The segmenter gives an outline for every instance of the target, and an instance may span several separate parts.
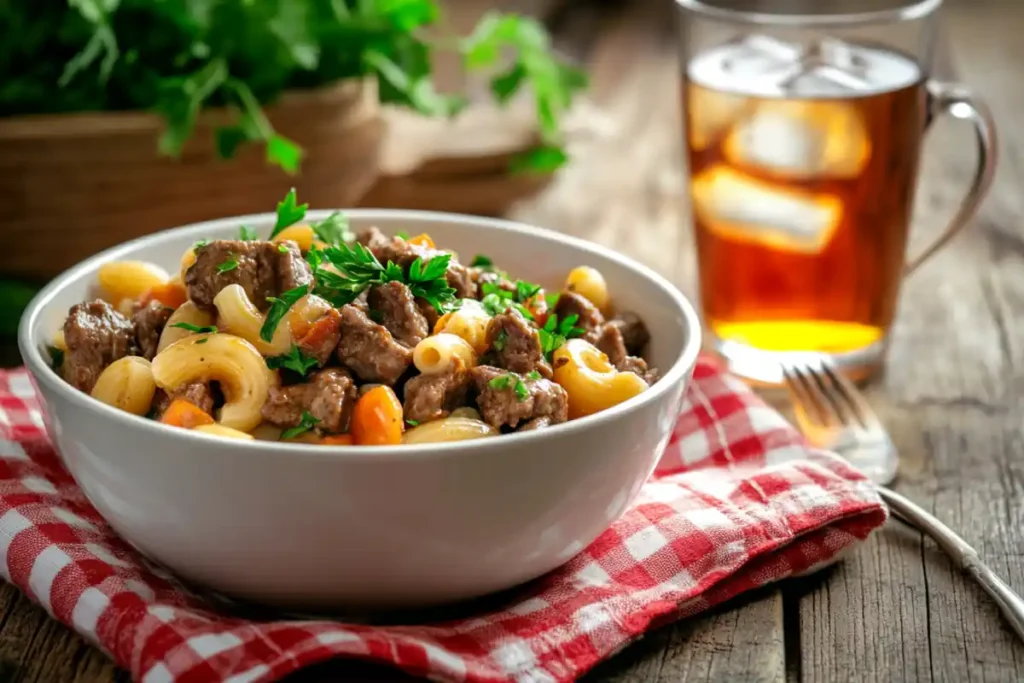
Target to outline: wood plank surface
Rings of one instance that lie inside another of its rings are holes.
[[[871,400],[890,426],[903,455],[898,488],[958,530],[1010,584],[1024,591],[1024,230],[1024,132],[1016,123],[1024,107],[1024,55],[1015,44],[1024,33],[1024,2],[957,0],[948,4],[945,29],[959,75],[988,99],[1001,126],[1001,169],[993,192],[975,226],[906,283],[886,374],[870,388]],[[661,628],[596,669],[586,680],[614,683],[698,681],[1024,681],[1024,652],[981,589],[959,576],[949,561],[918,533],[893,522],[836,566],[818,575],[763,590],[701,616]],[[535,0],[536,12],[547,13],[558,33],[558,45],[590,68],[598,123],[573,145],[574,163],[539,194],[512,207],[511,217],[593,239],[646,262],[693,294],[694,266],[688,230],[676,91],[678,62],[671,3],[648,0],[576,0],[570,3]],[[129,679],[102,655],[7,585],[0,586],[0,681],[72,681],[104,683]],[[973,143],[965,124],[943,121],[929,134],[912,247],[938,232],[960,198],[974,168]],[[383,667],[350,662],[331,662],[291,677],[293,681],[412,681]],[[490,5],[482,0],[462,0],[457,20],[461,24]]]

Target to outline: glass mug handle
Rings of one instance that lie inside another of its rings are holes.
[[[918,255],[906,263],[904,270],[905,276],[913,272],[943,247],[966,226],[977,212],[990,187],[995,173],[997,158],[997,147],[995,122],[987,106],[967,88],[961,84],[929,81],[927,85],[929,96],[928,124],[940,114],[947,114],[961,120],[969,120],[974,126],[977,142],[978,156],[977,167],[967,194],[943,233]]]

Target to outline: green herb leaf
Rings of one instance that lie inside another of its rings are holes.
[[[280,435],[281,440],[293,439],[296,437],[313,429],[313,428],[322,421],[307,411],[304,411],[301,416],[299,425],[285,430]]]
[[[206,344],[209,340],[209,338],[207,337],[203,337],[205,338],[200,339],[195,342],[198,345]]]
[[[526,385],[522,380],[517,378],[514,387],[514,392],[519,402],[525,401],[529,396],[529,391]]]
[[[420,422],[416,420],[407,419],[405,421],[408,426],[413,427],[419,426]]]
[[[545,295],[545,300],[549,309],[553,309],[557,306],[560,296],[560,292],[555,292],[553,293],[549,293]]]
[[[305,355],[297,345],[293,344],[290,350],[287,354],[269,357],[265,360],[269,369],[286,369],[294,372],[303,377],[307,375],[309,371],[319,366],[319,362],[315,358]]]
[[[217,333],[219,329],[215,326],[198,326],[185,322],[178,322],[170,325],[170,327],[185,329],[190,332],[198,334]]]
[[[505,374],[491,379],[488,383],[489,387],[496,390],[504,390],[512,386],[515,380],[515,376],[511,374]]]
[[[528,303],[537,293],[541,291],[542,287],[536,284],[521,280],[516,281],[516,291],[515,295],[518,302],[524,304]]]
[[[534,381],[542,379],[541,375],[538,371],[534,370],[527,374],[527,378]]]
[[[404,240],[408,240],[410,236],[408,232],[402,231],[400,231],[396,233],[396,237],[397,237]]]
[[[508,338],[508,334],[505,329],[501,329],[494,339],[492,343],[493,348],[498,351],[502,351],[506,347]]]
[[[239,261],[235,255],[231,254],[229,258],[217,265],[216,271],[221,274],[237,269],[239,265]]]
[[[470,267],[480,268],[484,270],[493,270],[493,262],[491,258],[481,254],[477,254],[470,263]]]
[[[518,375],[511,373],[492,378],[488,383],[488,387],[500,391],[512,388],[519,402],[526,400],[529,396],[529,389]]]
[[[349,223],[347,217],[339,212],[334,212],[327,218],[312,225],[312,230],[319,240],[331,246],[337,246],[347,242],[352,242],[356,239],[349,227]]]
[[[242,126],[238,125],[230,126],[220,127],[215,130],[215,146],[217,153],[220,158],[225,160],[233,158],[241,145],[250,139],[248,134]]]
[[[210,244],[212,240],[206,239],[196,241],[193,245],[193,250],[198,250]]]
[[[285,197],[277,206],[277,217],[274,228],[270,236],[272,238],[286,228],[299,222],[304,218],[309,204],[297,204],[297,197],[295,189],[293,187]]]
[[[48,346],[47,350],[51,360],[51,366],[54,371],[59,373],[63,365],[65,357],[65,351],[54,346]]]
[[[515,174],[550,174],[565,164],[568,160],[568,156],[562,148],[556,146],[544,145],[518,154],[510,160],[510,171]]]
[[[281,253],[289,253],[289,249],[287,245],[283,244],[279,244],[276,249]]]
[[[300,299],[307,294],[310,289],[309,285],[303,285],[283,292],[280,297],[268,297],[267,301],[271,302],[271,306],[266,315],[265,321],[260,331],[260,338],[269,343],[272,341],[275,330],[289,309]]]
[[[297,174],[303,155],[303,150],[294,142],[278,134],[274,134],[267,140],[266,149],[266,162],[277,165],[290,174]]]
[[[239,239],[243,241],[256,241],[260,239],[256,230],[250,226],[242,225],[239,230],[240,234]]]
[[[451,258],[451,254],[443,253],[432,257],[425,265],[420,257],[416,258],[410,266],[408,278],[406,283],[415,297],[423,298],[429,303],[440,313],[444,313],[446,306],[456,301],[456,290],[449,285],[446,276],[447,271]]]

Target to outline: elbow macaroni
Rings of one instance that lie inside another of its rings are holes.
[[[254,435],[215,423],[214,424],[200,425],[193,428],[193,431],[195,431],[216,436],[230,438],[240,440],[254,440]]]
[[[186,250],[182,256],[180,264],[180,277],[182,282],[186,282],[186,274],[188,270],[196,261],[196,256],[194,247],[191,247]]]
[[[222,289],[213,300],[218,312],[218,328],[228,333],[242,338],[254,346],[258,352],[269,356],[285,354],[291,348],[292,338],[289,327],[284,319],[279,323],[270,342],[264,341],[260,336],[260,331],[265,321],[265,316],[259,312],[249,299],[244,289],[239,284],[232,284]]]
[[[160,336],[157,349],[158,353],[174,343],[195,333],[183,328],[173,326],[179,323],[185,323],[200,327],[206,327],[214,324],[214,317],[208,312],[198,308],[190,299],[176,309],[168,319]]]
[[[448,371],[457,363],[461,363],[464,368],[469,368],[476,365],[476,355],[472,346],[461,337],[448,333],[442,333],[426,338],[419,342],[413,350],[413,361],[417,369],[422,373],[427,375],[444,373]]]
[[[267,398],[271,381],[271,374],[258,350],[244,339],[230,334],[215,333],[189,336],[174,343],[155,356],[152,365],[153,376],[158,387],[171,389],[190,382],[217,380],[225,394],[226,402],[218,415],[218,423],[240,431],[250,431],[260,424],[262,408]]]
[[[97,274],[99,286],[105,298],[116,306],[126,300],[134,302],[139,299],[147,292],[154,287],[166,284],[170,278],[169,274],[162,268],[154,264],[142,261],[117,261],[101,265]]]
[[[128,356],[115,361],[102,371],[90,395],[107,404],[133,414],[143,416],[148,413],[156,390],[156,385],[152,365],[146,359],[136,356]]]
[[[579,294],[587,299],[602,311],[606,311],[609,303],[609,296],[606,282],[602,274],[597,269],[587,266],[580,266],[569,272],[565,284],[565,289]]]
[[[402,444],[415,444],[449,442],[495,436],[500,433],[496,428],[478,419],[451,416],[422,424],[406,431],[402,439]]]
[[[487,351],[487,331],[491,318],[477,300],[463,300],[463,302],[459,309],[445,314],[435,323],[434,334],[449,333],[462,338],[470,345],[477,355],[481,355]]]
[[[609,362],[607,356],[583,339],[575,338],[569,340],[553,353],[554,380],[567,391],[569,402],[569,418],[574,419],[602,411],[627,400],[649,388],[645,381],[635,373],[618,371]]]

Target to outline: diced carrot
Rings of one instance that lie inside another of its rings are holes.
[[[190,429],[200,425],[210,424],[214,423],[214,419],[207,413],[192,403],[184,399],[174,399],[159,420],[168,425]]]
[[[336,435],[328,435],[323,437],[319,442],[323,445],[333,445],[337,446],[346,445],[353,445],[354,440],[351,434],[338,434]]]
[[[527,309],[533,314],[535,321],[539,326],[543,326],[547,319],[549,312],[544,290],[542,288],[536,295],[529,300],[526,304]]]
[[[176,309],[188,300],[188,294],[186,288],[180,283],[171,281],[151,288],[142,298],[141,303],[145,305],[154,300],[158,301],[165,306],[172,309]]]
[[[402,406],[391,387],[380,385],[370,390],[359,399],[354,407],[350,432],[355,444],[360,445],[389,445],[401,443],[403,427],[403,413]]]
[[[325,315],[313,322],[304,325],[299,330],[297,325],[293,325],[292,330],[300,347],[308,348],[318,348],[329,337],[336,332],[340,324],[341,316],[337,309],[331,308]]]
[[[432,249],[435,248],[435,244],[431,237],[426,232],[410,238],[406,241],[410,244],[427,247]]]

